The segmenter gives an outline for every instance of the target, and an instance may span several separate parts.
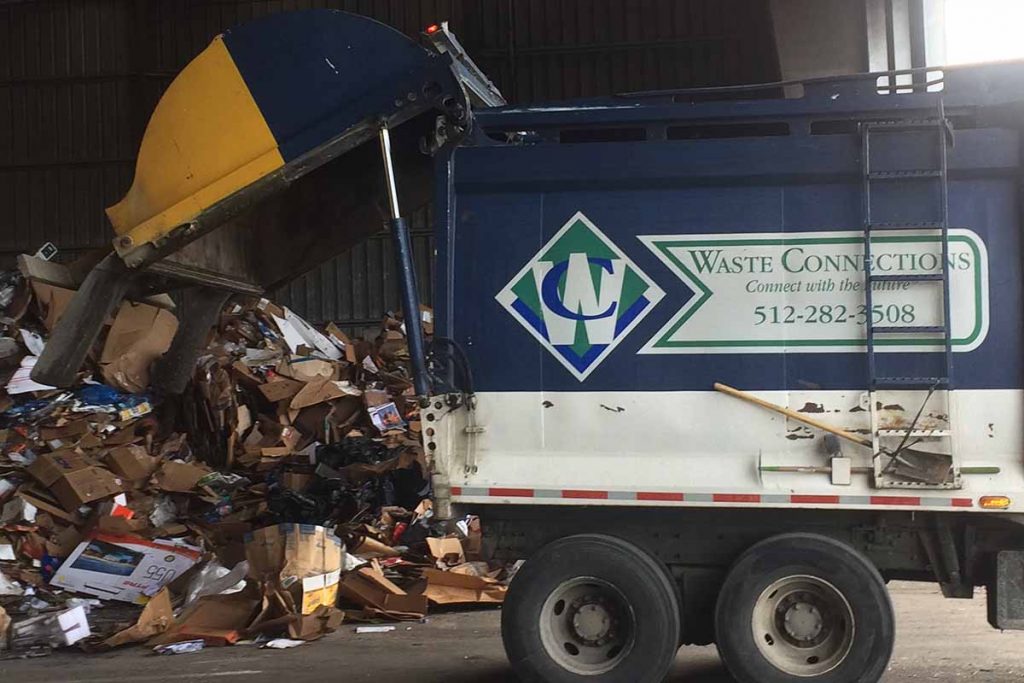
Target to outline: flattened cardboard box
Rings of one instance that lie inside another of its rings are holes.
[[[269,402],[274,403],[284,400],[290,399],[301,391],[305,385],[302,382],[280,376],[278,379],[259,386],[259,391]]]
[[[296,524],[281,524],[253,531],[246,539],[246,556],[250,563],[250,577],[264,581],[275,581],[291,595],[297,610],[304,615],[310,614],[322,605],[332,606],[336,601],[342,563],[342,547],[340,539],[324,527]]]
[[[493,579],[432,569],[423,569],[423,576],[428,582],[422,594],[432,602],[439,605],[458,604],[500,603],[504,601],[507,589]]]
[[[209,645],[222,645],[236,642],[252,621],[259,607],[259,599],[250,595],[247,590],[240,593],[204,596],[185,609],[166,631],[149,642],[149,646],[195,639],[202,639]]]
[[[212,472],[211,468],[198,463],[186,463],[181,461],[169,460],[164,462],[154,476],[154,483],[159,490],[181,493],[188,493],[194,490],[200,480]]]
[[[97,466],[92,466],[83,469],[67,473],[59,478],[49,487],[52,493],[66,510],[73,511],[88,503],[112,497],[124,491],[124,482],[109,471]]]
[[[430,554],[436,560],[443,563],[455,565],[465,562],[465,557],[462,543],[456,536],[442,538],[428,537],[426,540]]]
[[[80,518],[76,511],[68,511],[59,506],[59,501],[53,496],[52,492],[39,490],[35,488],[23,486],[15,495],[15,497],[57,518],[75,525],[83,524],[84,520]]]
[[[174,622],[174,614],[168,589],[163,589],[149,601],[137,619],[136,623],[114,634],[103,641],[101,648],[108,649],[131,643],[141,642],[166,631]]]
[[[346,574],[340,585],[339,594],[345,600],[364,608],[374,610],[382,615],[397,619],[420,619],[426,614],[428,606],[427,596],[421,595],[410,595],[386,578],[380,570],[375,567],[365,567]]]
[[[136,445],[126,445],[113,449],[106,457],[106,462],[109,468],[117,475],[131,482],[138,482],[149,478],[155,471],[159,463],[159,459],[150,456],[144,447]]]
[[[201,559],[200,549],[190,545],[153,541],[133,536],[116,536],[96,533],[83,541],[58,569],[51,581],[51,585],[103,598],[139,604]]]
[[[144,392],[150,382],[150,365],[167,351],[177,331],[178,321],[174,314],[166,310],[145,304],[136,304],[126,301],[120,307],[108,334],[100,360],[101,373],[107,383],[133,393]]]
[[[89,422],[84,419],[77,419],[61,426],[55,426],[41,427],[39,431],[40,438],[44,441],[48,442],[56,440],[68,440],[78,436],[83,436],[89,432]]]
[[[60,477],[72,472],[85,469],[94,465],[93,461],[77,450],[67,449],[39,455],[27,469],[28,473],[46,487],[52,486]]]
[[[43,323],[47,330],[52,330],[63,314],[75,294],[75,290],[32,281],[32,288],[40,308],[45,311]]]

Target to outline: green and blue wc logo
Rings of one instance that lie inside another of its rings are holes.
[[[581,382],[586,378],[651,310],[664,295],[663,291],[626,256],[615,244],[581,213],[576,213],[539,251],[495,298],[514,317]]]

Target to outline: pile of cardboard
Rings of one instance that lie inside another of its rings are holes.
[[[73,389],[59,390],[32,382],[29,373],[74,291],[61,285],[60,266],[27,262],[33,267],[0,275],[0,451],[0,645],[19,650],[76,644],[97,650],[145,640],[157,645],[198,639],[207,645],[266,640],[276,635],[310,641],[336,628],[343,620],[422,619],[431,604],[501,602],[507,571],[481,561],[479,521],[471,518],[448,524],[433,519],[430,486],[401,315],[386,315],[376,340],[351,339],[333,323],[319,330],[289,310],[264,299],[236,299],[227,304],[183,396],[159,396],[148,390],[153,365],[168,348],[178,326],[173,303],[166,298],[121,304],[101,334]],[[110,604],[133,605],[129,614],[99,626],[103,609]],[[431,311],[422,309],[418,323],[431,335]]]

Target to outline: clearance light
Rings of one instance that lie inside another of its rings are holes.
[[[982,509],[988,509],[1003,510],[1009,508],[1011,504],[1010,498],[1003,496],[985,496],[979,499],[979,504]]]
[[[441,27],[439,24],[432,24],[426,28],[426,34],[433,34],[439,31]]]

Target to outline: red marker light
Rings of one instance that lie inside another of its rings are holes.
[[[433,34],[439,31],[441,27],[439,24],[432,24],[426,28],[426,34]]]

